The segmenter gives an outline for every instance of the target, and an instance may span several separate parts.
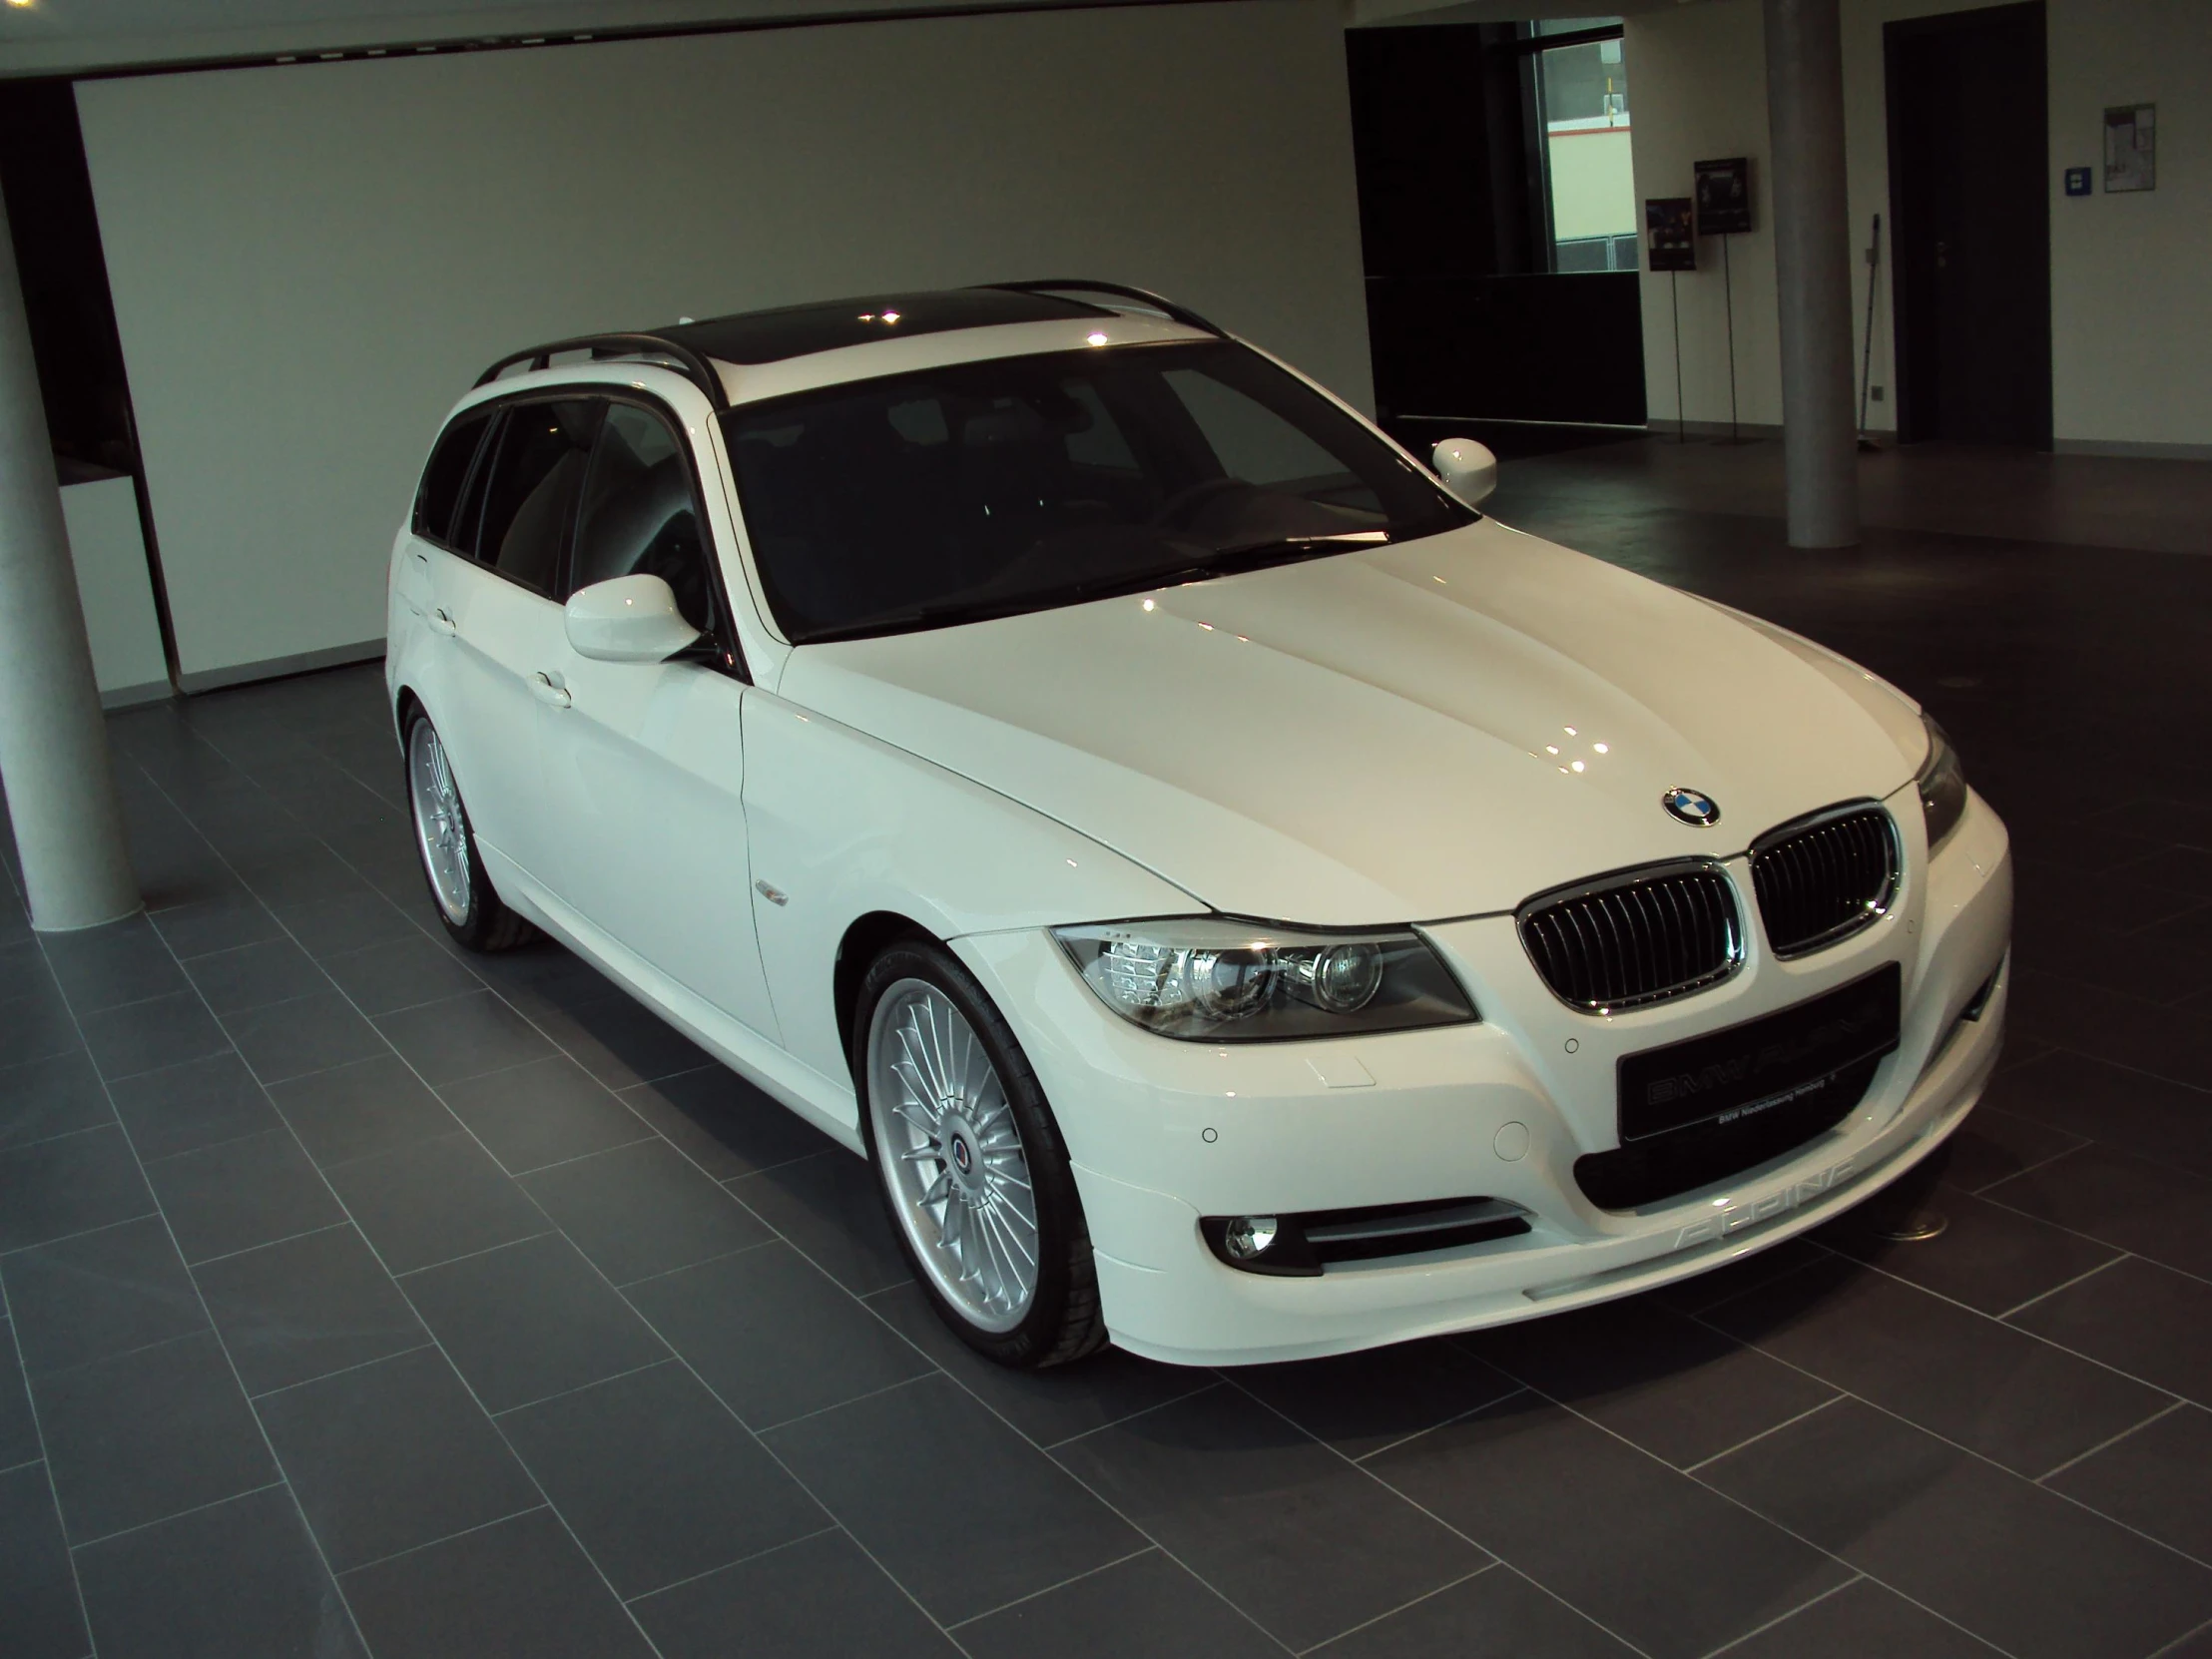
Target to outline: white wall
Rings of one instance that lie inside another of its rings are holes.
[[[2212,445],[2212,339],[2202,274],[2212,260],[2212,160],[2206,150],[2212,105],[2194,68],[2212,59],[2212,5],[2203,0],[2047,0],[2054,428],[2060,447]],[[1745,420],[1780,421],[1779,349],[1776,331],[1763,31],[1759,0],[1716,0],[1627,19],[1638,199],[1690,194],[1694,159],[1735,153],[1753,157],[1756,233],[1734,239],[1738,372]],[[1884,25],[1892,20],[1969,9],[2001,0],[1843,0],[1844,67],[1854,291],[1855,365],[1861,360],[1869,274],[1861,258],[1875,213],[1884,215],[1883,281],[1877,298],[1872,379],[1892,397],[1869,407],[1869,426],[1894,431],[1894,341]],[[1687,416],[1692,422],[1726,419],[1726,378],[1717,240],[1702,240],[1699,259],[1716,267],[1681,280]],[[2105,105],[2159,102],[2159,189],[2136,196],[2101,193],[2101,113]],[[1647,396],[1653,420],[1677,418],[1666,276],[1646,274],[1643,283]],[[2099,192],[2086,200],[2062,196],[2064,167],[2098,166]]]
[[[134,483],[128,476],[65,485],[61,491],[66,528],[99,689],[105,704],[114,708],[170,696],[171,688],[153,600]]]
[[[861,24],[481,54],[81,82],[80,108],[183,669],[190,684],[377,640],[386,557],[439,417],[491,357],[551,337],[878,289],[1082,274],[1158,287],[1301,363],[1358,403],[1372,401],[1340,11],[1333,0],[1276,1]]]

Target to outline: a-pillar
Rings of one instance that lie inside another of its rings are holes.
[[[46,931],[77,929],[128,916],[141,905],[125,842],[85,624],[66,534],[60,493],[5,209],[0,205],[0,768],[34,928]]]
[[[1795,548],[1856,546],[1860,538],[1853,386],[1851,279],[1839,0],[1764,0],[1775,231],[1789,542]]]

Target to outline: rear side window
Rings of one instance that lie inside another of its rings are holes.
[[[473,552],[479,561],[524,586],[550,597],[556,589],[568,528],[573,518],[601,405],[596,399],[567,399],[511,406],[484,482],[482,514]]]
[[[412,523],[413,534],[447,547],[456,546],[453,528],[471,463],[490,424],[491,410],[475,410],[458,417],[439,437],[419,485]]]

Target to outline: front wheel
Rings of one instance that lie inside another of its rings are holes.
[[[862,1092],[869,1154],[901,1249],[939,1316],[968,1344],[1000,1364],[1027,1369],[1065,1363],[1105,1343],[1090,1244],[1064,1148],[1040,1087],[1010,1030],[973,977],[941,945],[917,940],[893,945],[876,959],[862,982],[854,1024],[854,1073]]]
[[[449,935],[467,949],[484,952],[506,950],[529,939],[536,929],[502,902],[486,874],[446,752],[431,720],[418,708],[411,713],[406,730],[405,752],[409,802],[418,855],[433,902]]]

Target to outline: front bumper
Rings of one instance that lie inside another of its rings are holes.
[[[1977,796],[1937,857],[1928,858],[1917,802],[1909,789],[1889,803],[1906,843],[1905,880],[1889,914],[1836,947],[1789,962],[1770,957],[1754,923],[1745,967],[1725,984],[1654,1007],[1605,1018],[1572,1011],[1551,997],[1528,961],[1509,915],[1424,928],[1475,998],[1481,1024],[1321,1042],[1209,1046],[1157,1038],[1110,1014],[1080,982],[1047,934],[977,934],[954,942],[1019,1033],[1066,1138],[1092,1238],[1106,1323],[1119,1347],[1174,1364],[1238,1364],[1312,1357],[1529,1318],[1639,1291],[1734,1261],[1800,1233],[1898,1178],[1939,1144],[1976,1101],[1998,1054],[2007,994],[2012,872],[2003,825]],[[1617,1145],[1613,1063],[1621,1055],[1743,1022],[1829,990],[1894,959],[1905,975],[1903,1034],[1860,1103],[1840,1124],[1790,1153],[1725,1181],[1627,1213],[1597,1209],[1574,1182],[1574,1158]],[[1201,1241],[1199,1219],[1474,1197],[1505,1199],[1529,1213],[1529,1233],[1424,1255],[1334,1266],[1316,1278],[1273,1278],[1228,1268]],[[1754,916],[1747,862],[1729,863],[1748,917]],[[1993,975],[1995,986],[1973,1019],[1960,1016]]]

